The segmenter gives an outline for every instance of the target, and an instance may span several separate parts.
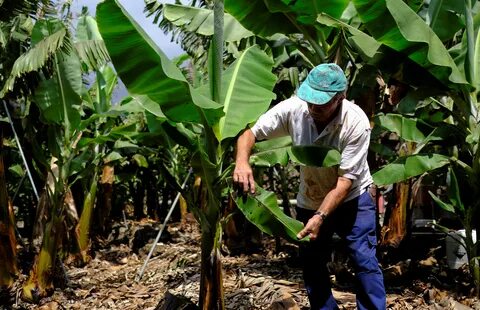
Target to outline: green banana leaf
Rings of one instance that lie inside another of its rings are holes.
[[[291,138],[287,136],[287,137],[278,138],[257,143],[250,158],[250,164],[257,166],[270,167],[276,164],[286,165],[289,159],[290,160],[296,163],[308,166],[328,167],[340,164],[341,155],[339,151],[332,148],[317,146],[291,146]]]
[[[438,154],[418,154],[409,156],[401,157],[376,172],[372,175],[375,185],[384,185],[391,184],[403,181],[415,176],[417,176],[430,171],[444,166],[450,163],[450,157]]]
[[[183,26],[186,31],[193,32],[201,35],[208,36],[213,35],[214,28],[213,21],[213,10],[188,6],[169,4],[164,4],[163,17],[177,26]],[[233,42],[241,40],[241,39],[253,36],[253,33],[244,28],[237,20],[227,13],[225,13],[224,20],[224,40],[227,42]]]
[[[263,37],[268,37],[278,33],[284,34],[301,33],[301,27],[304,25],[313,25],[319,13],[325,13],[339,19],[347,7],[350,1],[346,0],[311,0],[285,1],[281,2],[273,0],[225,0],[225,10],[237,19],[243,26],[257,35]]]
[[[292,146],[289,152],[288,152],[291,160],[300,164],[308,166],[327,167],[335,166],[340,164],[341,156],[340,152],[335,149],[327,147],[312,145],[307,146]]]
[[[238,207],[249,221],[258,227],[262,231],[271,236],[278,236],[294,242],[304,241],[308,241],[308,238],[300,240],[295,236],[304,228],[303,223],[285,215],[282,210],[278,207],[276,195],[272,192],[266,191],[257,186],[255,195],[249,195],[245,197],[238,197],[234,199]]]
[[[273,13],[269,11],[267,6],[263,0],[225,0],[224,4],[225,10],[237,20],[247,29],[257,35],[265,38],[273,35],[277,33],[290,34],[299,32],[298,28],[281,12]]]
[[[235,62],[223,73],[220,99],[224,106],[223,110],[224,116],[220,118],[217,130],[214,130],[219,141],[235,136],[249,124],[257,120],[260,115],[266,111],[275,95],[272,91],[276,81],[276,76],[270,72],[274,62],[257,46],[252,46],[245,50]]]
[[[431,144],[438,142],[445,147],[445,146],[449,146],[458,145],[459,142],[466,141],[466,134],[460,130],[457,126],[445,123],[440,123],[442,124],[437,125],[433,131],[419,144],[417,146],[415,150],[414,154],[420,153],[422,151],[423,147],[430,143]]]
[[[368,58],[372,58],[378,53],[381,46],[381,43],[380,43],[370,36],[356,28],[333,17],[323,13],[318,15],[317,22],[330,27],[335,27],[343,29],[349,32],[352,35],[348,38],[351,41],[358,51]]]
[[[291,146],[291,138],[288,136],[284,137],[268,140],[256,143],[251,156],[250,157],[250,163],[255,166],[264,167],[271,167],[278,163],[282,165],[287,165],[289,158],[288,152]]]
[[[452,87],[457,87],[467,84],[465,77],[461,73],[445,47],[441,41],[428,25],[405,3],[401,0],[352,0],[361,19],[370,33],[376,40],[397,51],[404,53],[412,60],[427,70],[440,81],[445,85]]]
[[[64,46],[67,34],[66,30],[58,20],[41,20],[36,23],[32,32],[32,47],[25,53],[21,55],[15,61],[8,77],[5,81],[3,87],[0,92],[0,98],[2,98],[9,92],[13,90],[16,79],[21,76],[27,73],[40,70],[47,62],[60,48]]]
[[[454,170],[450,166],[449,170],[447,182],[448,189],[447,192],[449,197],[450,203],[454,206],[456,210],[459,210],[463,215],[465,211],[465,208],[461,199],[459,185]]]
[[[314,24],[316,20],[318,15],[323,13],[331,16],[335,18],[340,18],[350,2],[350,0],[325,0],[321,1],[317,0],[299,0],[294,2],[292,9],[293,12],[297,15],[297,19],[300,23],[309,25]]]
[[[444,202],[437,196],[433,193],[430,191],[429,190],[429,194],[436,203],[443,209],[448,212],[455,213],[455,208],[452,204]]]
[[[447,179],[447,193],[449,202],[443,202],[440,198],[430,191],[428,192],[433,199],[440,207],[449,212],[457,213],[463,218],[465,214],[465,207],[462,202],[460,194],[460,190],[456,176],[453,169],[450,166]]]
[[[170,119],[177,122],[191,122],[202,123],[202,117],[199,112],[199,107],[203,110],[210,125],[216,124],[223,113],[220,105],[199,93],[187,81],[180,70],[176,67],[118,2],[113,0],[107,0],[97,5],[97,20],[100,32],[104,40],[113,63],[118,74],[132,96],[146,96],[159,105],[164,114]]]
[[[431,0],[428,6],[423,6],[418,14],[424,18],[427,25],[432,28],[439,38],[444,42],[453,38],[456,33],[464,26],[464,22],[462,21],[463,9],[462,1],[454,0]],[[444,26],[448,24],[448,28]]]
[[[64,125],[65,133],[68,141],[71,137],[71,134],[79,127],[81,119],[80,113],[78,109],[81,103],[82,81],[81,63],[76,54],[72,53],[68,54],[58,51],[54,58],[55,73],[52,78],[46,80],[42,80],[35,93],[35,100],[40,110],[43,121],[52,124]]]
[[[90,70],[99,69],[103,65],[110,61],[109,55],[99,31],[97,24],[94,18],[86,15],[83,15],[79,17],[76,29],[76,40],[74,44],[76,50],[81,60]]]
[[[398,135],[403,139],[407,141],[415,142],[419,143],[425,140],[428,135],[435,129],[429,125],[421,120],[416,120],[418,119],[404,117],[398,114],[388,114],[386,115],[377,115],[374,120],[375,124],[380,126],[392,132],[394,132]]]

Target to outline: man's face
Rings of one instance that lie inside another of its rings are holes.
[[[309,103],[308,104],[308,110],[310,114],[315,121],[321,122],[325,122],[331,118],[335,112],[336,112],[337,108],[342,101],[344,97],[343,95],[335,95],[328,103],[321,105],[317,105]]]

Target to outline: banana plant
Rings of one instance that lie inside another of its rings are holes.
[[[480,22],[479,5],[468,0],[462,1],[431,1],[427,13],[421,16],[401,0],[383,0],[379,1],[353,0],[360,18],[365,25],[366,35],[378,43],[395,51],[415,64],[416,69],[412,72],[419,75],[427,73],[438,81],[437,86],[430,88],[428,92],[422,90],[421,81],[410,80],[409,84],[419,88],[407,95],[397,108],[405,115],[380,115],[377,119],[377,124],[397,133],[403,139],[413,141],[417,146],[415,153],[409,156],[399,158],[373,175],[375,182],[379,184],[390,184],[423,174],[447,165],[450,171],[455,171],[465,192],[461,195],[465,205],[465,217],[461,212],[457,213],[468,231],[467,238],[470,267],[478,291],[480,286],[479,267],[474,257],[478,256],[472,242],[471,229],[472,225],[470,212],[478,212],[478,202],[466,199],[470,194],[479,192],[478,182],[480,173],[478,161],[478,139],[479,107],[478,100],[480,40],[478,29]],[[453,25],[456,32],[438,33],[440,28],[448,28]],[[434,105],[434,114],[422,113],[428,108],[432,110]],[[436,200],[444,209],[448,203],[442,204],[437,196]],[[461,21],[462,27],[452,19]],[[447,182],[450,187],[455,187],[452,182]],[[450,206],[449,211],[458,210]],[[446,10],[451,18],[446,18]],[[450,180],[454,173],[450,172]]]
[[[0,258],[3,262],[0,267],[0,288],[10,288],[13,284],[18,271],[16,256],[16,245],[15,224],[13,208],[12,204],[8,196],[7,188],[7,184],[5,176],[4,156],[3,139],[3,129],[0,129],[0,224],[3,228],[0,232],[0,238],[1,242],[0,247]]]
[[[151,116],[152,107],[156,107],[168,121],[161,119],[157,122],[167,129],[170,136],[192,152],[191,164],[196,175],[202,178],[205,195],[201,201],[196,200],[196,195],[182,191],[174,176],[170,176],[173,182],[187,199],[189,206],[200,223],[202,234],[202,262],[200,298],[200,306],[204,309],[224,309],[220,248],[223,224],[225,220],[222,216],[222,202],[228,193],[231,186],[228,181],[232,170],[229,157],[236,136],[250,123],[254,122],[268,107],[274,95],[271,91],[275,82],[275,76],[270,72],[273,65],[272,60],[255,45],[247,49],[223,72],[222,49],[223,45],[222,32],[223,3],[216,0],[214,12],[215,26],[213,42],[210,49],[209,84],[194,88],[164,54],[136,23],[133,19],[117,1],[107,0],[97,6],[97,16],[100,32],[105,42],[115,68],[133,98],[142,98],[152,104],[145,112],[154,123],[156,118]],[[256,209],[256,220],[269,227],[274,227],[271,231],[286,236],[293,236],[301,229],[302,224],[277,211],[276,200],[270,195],[266,194],[249,201],[249,206],[261,203],[264,207]],[[164,173],[169,174],[166,168]]]
[[[82,77],[83,72],[102,65],[108,58],[103,41],[85,38],[76,41],[71,38],[70,32],[61,20],[50,18],[37,21],[32,31],[32,47],[17,59],[2,91],[2,96],[12,91],[18,76],[31,72],[41,71],[41,78],[32,100],[40,112],[40,119],[47,130],[47,150],[37,144],[33,145],[34,153],[41,174],[48,175],[50,179],[50,185],[45,186],[45,194],[47,198],[47,223],[44,230],[40,249],[29,277],[23,288],[23,298],[30,301],[37,301],[53,291],[53,271],[57,257],[57,250],[62,240],[62,234],[66,212],[65,201],[72,184],[87,175],[91,171],[85,169],[88,162],[93,158],[93,147],[87,143],[80,143],[82,136],[88,132],[88,126],[100,118],[115,118],[121,115],[122,111],[92,115],[84,114],[87,105],[82,99],[84,88]],[[87,18],[83,24],[92,23]]]

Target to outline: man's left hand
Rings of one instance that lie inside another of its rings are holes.
[[[297,238],[300,239],[304,239],[307,235],[310,239],[311,240],[315,240],[318,236],[319,231],[323,220],[320,216],[316,215],[312,216],[314,217],[311,217],[303,229],[297,234]]]

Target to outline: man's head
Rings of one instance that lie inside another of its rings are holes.
[[[302,83],[297,92],[297,96],[308,103],[310,113],[315,120],[322,121],[328,120],[337,109],[338,106],[345,96],[345,92],[347,88],[347,80],[342,70],[338,65],[331,63],[319,65],[312,69],[303,83]]]
[[[324,64],[321,64],[312,69],[303,83],[302,83],[297,92],[297,96],[301,99],[312,104],[319,105],[327,104],[336,94],[345,92],[347,88],[347,80],[342,70],[338,65],[331,63]]]

